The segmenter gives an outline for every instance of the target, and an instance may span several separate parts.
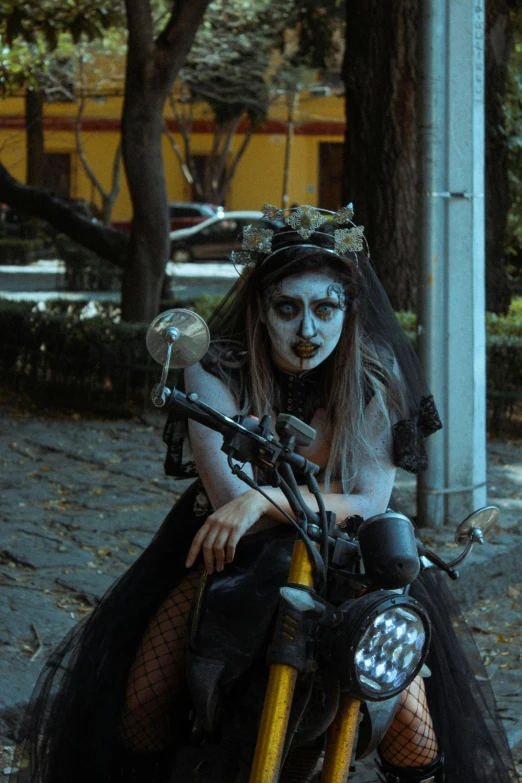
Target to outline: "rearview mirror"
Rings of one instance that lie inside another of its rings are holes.
[[[147,330],[146,339],[147,348],[152,357],[160,364],[164,365],[170,348],[169,367],[176,368],[184,368],[197,363],[207,352],[210,341],[210,334],[206,323],[203,318],[194,312],[187,309],[179,309],[166,310],[156,317]]]
[[[494,506],[488,506],[477,510],[467,517],[458,527],[455,534],[455,542],[460,545],[466,544],[473,537],[479,541],[490,529],[496,525],[500,516],[500,510]]]

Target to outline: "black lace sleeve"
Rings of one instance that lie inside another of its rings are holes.
[[[418,417],[397,422],[393,427],[393,443],[394,465],[412,473],[416,473],[420,470],[426,470],[428,465],[425,441],[427,437],[443,427],[432,395],[421,399],[420,409]]]
[[[195,463],[190,453],[188,441],[187,424],[186,420],[179,420],[172,414],[170,414],[165,425],[163,433],[163,440],[167,448],[164,464],[164,470],[166,475],[176,478],[196,478],[198,475]]]

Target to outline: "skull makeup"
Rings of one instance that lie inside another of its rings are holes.
[[[268,290],[265,299],[266,311],[263,318],[266,324],[272,347],[272,355],[275,362],[280,368],[288,372],[298,372],[315,368],[325,360],[336,347],[342,331],[346,306],[343,289],[331,272],[305,272],[284,278],[278,285]]]

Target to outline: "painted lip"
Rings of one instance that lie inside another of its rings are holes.
[[[310,343],[296,343],[292,348],[293,352],[300,358],[312,358],[316,355],[319,350],[321,346],[316,344]]]

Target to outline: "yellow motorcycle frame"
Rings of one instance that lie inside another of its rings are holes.
[[[271,664],[269,677],[250,777],[250,783],[278,783],[292,700],[298,672],[294,667],[286,664]],[[349,694],[342,694],[336,717],[328,732],[321,783],[347,783],[361,701]],[[288,578],[289,584],[313,587],[313,567],[310,556],[303,541],[296,541]]]

